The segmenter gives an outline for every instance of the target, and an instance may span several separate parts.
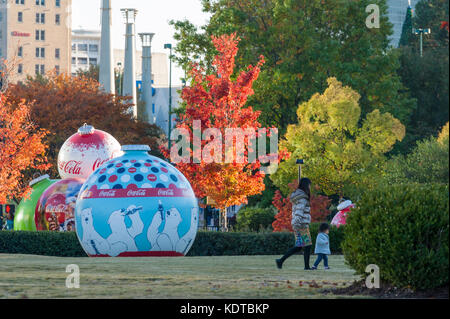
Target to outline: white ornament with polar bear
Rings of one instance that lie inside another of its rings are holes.
[[[184,176],[172,165],[158,158],[148,154],[150,147],[139,145],[122,146],[125,155],[110,160],[95,171],[82,186],[76,205],[75,216],[76,232],[83,248],[88,255],[100,257],[109,256],[113,257],[138,256],[183,256],[187,254],[195,239],[198,227],[198,202],[190,184]]]

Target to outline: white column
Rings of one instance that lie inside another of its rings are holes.
[[[125,19],[126,29],[125,39],[126,37],[125,49],[124,74],[123,95],[132,97],[130,102],[133,104],[133,114],[136,119],[137,117],[137,103],[136,80],[136,72],[135,68],[136,54],[135,22],[135,18],[137,13],[137,9],[121,9],[122,12]]]
[[[100,57],[99,76],[99,81],[105,92],[108,93],[115,94],[115,82],[113,62],[112,34],[111,31],[112,20],[111,15],[111,0],[102,0],[102,16],[101,39]]]
[[[152,106],[153,103],[152,98],[152,70],[151,47],[151,43],[154,33],[140,33],[142,44],[142,91],[141,98],[145,104],[145,108],[147,116],[147,120],[150,124],[154,124],[154,116]]]

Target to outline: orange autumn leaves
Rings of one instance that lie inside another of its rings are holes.
[[[29,169],[45,170],[49,168],[45,154],[47,147],[42,141],[48,132],[42,129],[36,129],[35,125],[30,121],[30,106],[22,101],[13,107],[7,100],[5,96],[0,93],[0,204],[4,204],[7,200],[11,200],[15,198],[20,198],[28,195],[30,189],[26,185],[22,185],[23,176],[25,171]]]
[[[239,38],[234,34],[211,38],[219,54],[215,57],[213,64],[215,73],[207,75],[198,65],[193,65],[190,75],[192,79],[192,85],[184,88],[182,92],[182,98],[186,104],[186,113],[181,115],[176,127],[185,130],[193,137],[193,121],[200,121],[202,131],[211,128],[217,128],[225,137],[225,129],[230,128],[252,129],[256,130],[262,126],[258,121],[260,111],[254,111],[251,106],[245,106],[248,97],[254,93],[252,88],[254,81],[258,78],[260,69],[265,59],[261,56],[256,66],[248,66],[246,70],[234,75],[235,59],[238,49]],[[254,163],[233,161],[232,163],[224,163],[223,156],[227,152],[222,144],[222,161],[218,162],[178,163],[177,167],[191,183],[197,197],[201,198],[208,197],[215,202],[214,206],[222,210],[229,206],[247,203],[247,197],[261,193],[265,187],[263,182],[264,174],[260,170],[261,164],[258,159]],[[211,141],[201,140],[201,149]],[[164,155],[169,155],[167,149],[163,149]],[[246,156],[249,149],[247,144],[245,151]],[[191,159],[193,154],[192,148],[190,151]]]

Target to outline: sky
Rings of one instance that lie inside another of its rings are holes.
[[[136,33],[145,32],[150,32],[155,33],[152,42],[152,52],[168,52],[168,50],[164,50],[164,43],[171,43],[174,47],[177,42],[173,39],[174,29],[169,23],[170,20],[182,20],[186,18],[197,26],[203,25],[208,21],[209,15],[202,11],[201,0],[112,0],[112,9],[113,47],[119,49],[124,49],[125,45],[125,24],[120,9],[123,8],[134,8],[138,10],[136,18]],[[101,0],[72,0],[72,29],[81,29],[100,30],[100,14]],[[174,85],[181,85],[180,77],[185,73],[173,63],[173,72],[172,81]],[[137,49],[141,49],[141,41],[137,37],[136,41]]]

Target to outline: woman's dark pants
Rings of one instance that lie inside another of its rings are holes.
[[[302,249],[303,247],[304,251],[304,259],[305,269],[309,269],[310,268],[309,264],[311,249],[311,245],[307,245],[309,246],[301,247],[294,247],[288,250],[288,252],[280,259],[281,263],[284,263],[285,260],[294,254],[300,252]]]

